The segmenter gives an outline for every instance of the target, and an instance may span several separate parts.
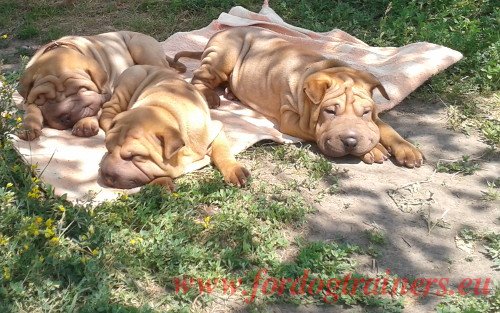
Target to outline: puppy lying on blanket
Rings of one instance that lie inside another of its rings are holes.
[[[175,63],[169,58],[165,56],[160,44],[152,37],[140,33],[125,31],[100,34],[95,36],[68,36],[46,45],[37,51],[27,65],[26,70],[20,80],[18,90],[25,100],[24,108],[25,112],[23,125],[24,130],[18,136],[25,140],[32,140],[40,136],[43,124],[56,129],[65,129],[72,128],[73,134],[77,136],[88,137],[96,135],[99,129],[98,121],[96,116],[102,104],[108,100],[111,94],[113,85],[120,74],[129,67],[135,64],[144,64],[168,67],[173,66],[181,71],[185,71],[185,67],[181,64]]]
[[[281,132],[306,140],[315,141],[323,153],[332,157],[338,157],[350,154],[358,156],[366,163],[382,163],[391,153],[399,164],[409,167],[419,167],[423,161],[423,155],[418,149],[404,139],[393,129],[378,118],[376,107],[371,97],[374,89],[378,89],[384,97],[388,98],[386,91],[379,81],[369,73],[353,69],[338,61],[326,59],[320,54],[305,47],[296,45],[276,36],[272,32],[254,27],[236,27],[215,34],[209,41],[203,53],[189,52],[179,52],[173,60],[183,57],[201,57],[201,65],[194,73],[192,83],[205,95],[211,107],[218,106],[219,99],[212,89],[228,81],[230,90],[240,101],[277,122]]]
[[[226,182],[242,187],[250,175],[247,169],[237,162],[231,153],[222,128],[222,124],[211,120],[207,102],[195,87],[185,81],[181,76],[170,69],[152,66],[135,65],[129,68],[120,77],[110,101],[105,103],[99,121],[100,125],[106,133],[106,147],[108,152],[103,158],[100,165],[100,174],[103,181],[108,186],[127,189],[150,183],[163,185],[173,190],[172,179],[181,175],[189,164],[202,159],[208,154],[216,166],[222,173]]]

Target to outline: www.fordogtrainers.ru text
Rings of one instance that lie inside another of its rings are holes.
[[[460,281],[456,288],[450,288],[450,279],[445,277],[433,278],[417,278],[413,279],[389,277],[391,271],[387,269],[385,277],[375,278],[353,277],[350,273],[341,278],[322,279],[312,275],[308,269],[304,270],[302,276],[295,278],[278,278],[269,276],[267,269],[260,269],[255,275],[250,289],[243,285],[243,278],[234,279],[218,278],[210,279],[178,277],[174,278],[175,293],[186,293],[196,288],[200,294],[205,293],[209,294],[217,291],[231,295],[241,295],[244,302],[249,303],[254,301],[259,292],[266,296],[281,296],[288,295],[292,296],[303,295],[308,295],[321,298],[326,303],[334,303],[338,300],[340,295],[354,295],[358,292],[368,295],[408,295],[420,297],[424,297],[430,294],[441,296],[458,294],[463,296],[468,295],[474,295],[478,296],[487,295],[491,292],[490,288],[491,278],[465,278]]]

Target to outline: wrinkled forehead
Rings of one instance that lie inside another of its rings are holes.
[[[37,75],[34,80],[30,93],[30,97],[36,97],[42,94],[44,94],[46,98],[55,98],[57,93],[62,93],[66,95],[70,95],[75,93],[82,88],[94,91],[96,91],[96,87],[86,72],[81,69],[73,72],[69,71],[65,71],[58,75]]]
[[[111,128],[108,131],[105,139],[106,147],[111,154],[116,149],[120,149],[120,155],[124,158],[130,158],[136,156],[149,156],[151,151],[161,151],[161,142],[154,134],[146,133],[139,125],[130,127],[130,124],[125,120],[120,119],[115,121]]]
[[[362,106],[364,107],[369,106],[374,106],[375,104],[372,98],[371,99],[370,91],[365,88],[361,85],[350,83],[344,83],[342,84],[333,84],[326,92],[323,101],[322,106],[338,105],[343,106],[347,105]]]

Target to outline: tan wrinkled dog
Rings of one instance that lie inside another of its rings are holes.
[[[393,129],[378,118],[377,110],[371,94],[376,87],[384,97],[388,98],[386,91],[378,80],[369,73],[353,69],[338,61],[325,59],[322,55],[308,48],[291,43],[266,30],[255,27],[236,27],[217,33],[209,41],[202,55],[192,52],[179,52],[174,59],[181,57],[201,57],[201,65],[194,73],[192,83],[205,95],[211,107],[218,106],[219,98],[212,90],[218,86],[227,82],[231,91],[240,101],[277,122],[281,132],[306,140],[315,141],[323,153],[332,157],[338,157],[350,154],[358,156],[366,163],[382,163],[391,153],[399,164],[409,167],[419,167],[423,161],[423,155],[418,149],[404,139]]]
[[[128,189],[150,183],[163,185],[173,190],[172,179],[182,174],[188,165],[209,155],[216,166],[222,173],[226,182],[242,187],[250,175],[247,169],[237,162],[231,153],[221,123],[211,120],[207,102],[194,86],[188,83],[178,74],[170,69],[158,67],[137,65],[126,70],[119,79],[111,99],[104,104],[99,123],[106,133],[106,147],[108,152],[100,163],[100,176],[105,184],[112,187]]]
[[[85,137],[96,135],[99,129],[97,116],[102,104],[110,98],[114,83],[123,71],[134,64],[145,64],[169,67],[169,64],[181,71],[185,71],[185,67],[181,64],[172,62],[170,58],[166,57],[160,45],[154,38],[140,33],[125,31],[100,34],[93,36],[67,36],[41,47],[30,60],[25,71],[20,80],[18,90],[25,100],[24,107],[25,113],[23,121],[23,129],[19,134],[20,138],[27,140],[33,140],[40,136],[43,125],[62,130],[72,128],[73,135]]]

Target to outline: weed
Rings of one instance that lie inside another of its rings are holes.
[[[461,295],[449,296],[443,301],[437,305],[436,310],[439,313],[458,313],[463,312],[476,313],[491,312],[491,313],[500,311],[500,288],[496,287],[491,294],[485,297],[465,296]]]
[[[500,270],[500,234],[498,233],[489,233],[484,236],[486,242],[485,243],[485,247],[487,251],[487,255],[491,258],[494,263],[494,267],[498,270]]]
[[[386,236],[385,235],[381,230],[375,229],[369,229],[371,230],[366,230],[365,233],[367,234],[369,242],[376,245],[381,245],[385,244],[386,240]]]
[[[481,168],[476,161],[470,159],[470,156],[464,155],[461,160],[457,161],[447,162],[439,161],[436,166],[436,170],[439,172],[450,173],[460,173],[464,175],[471,175]]]
[[[500,199],[500,191],[498,190],[500,187],[500,178],[498,178],[491,182],[487,180],[487,184],[488,188],[487,191],[482,191],[483,195],[483,199],[486,201],[496,201]]]

